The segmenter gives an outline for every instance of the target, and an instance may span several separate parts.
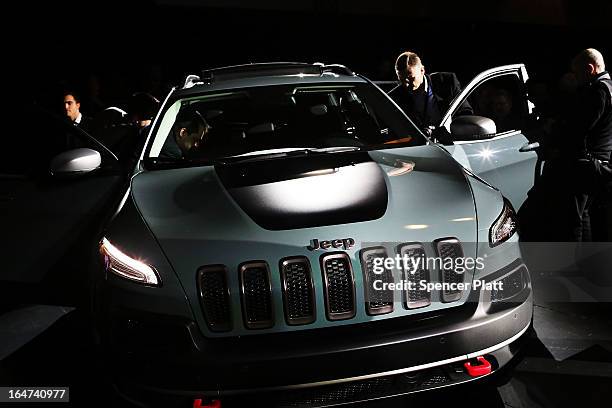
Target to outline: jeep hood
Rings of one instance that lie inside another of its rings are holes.
[[[465,242],[476,242],[476,216],[472,194],[462,169],[447,153],[434,145],[368,152],[327,154],[317,157],[266,160],[228,166],[184,168],[143,172],[132,179],[132,195],[141,214],[179,274],[186,273],[191,281],[193,271],[200,265],[218,263],[230,264],[251,259],[266,259],[271,247],[282,256],[303,254],[310,240],[354,238],[359,250],[360,242],[401,242],[416,241],[427,242],[446,237],[455,237]]]

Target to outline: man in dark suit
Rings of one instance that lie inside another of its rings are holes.
[[[558,121],[556,137],[551,140],[551,152],[546,161],[540,184],[541,208],[539,215],[546,224],[545,234],[542,241],[588,241],[589,211],[595,201],[596,205],[596,230],[607,223],[601,210],[597,208],[610,203],[606,196],[612,170],[609,163],[612,157],[612,81],[610,73],[606,70],[603,55],[597,50],[590,48],[582,51],[573,59],[571,66],[578,87],[570,115]],[[595,239],[610,239],[604,234],[595,233]]]
[[[461,92],[461,86],[455,74],[450,72],[440,72],[429,75],[425,73],[425,69],[418,55],[410,51],[406,51],[398,56],[395,64],[397,76],[400,84],[389,92],[389,95],[415,123],[418,127],[424,130],[431,126],[437,126],[454,98]],[[459,114],[472,114],[472,109],[466,100],[459,110]]]
[[[80,96],[75,92],[70,90],[64,92],[63,101],[64,99],[64,108],[66,116],[75,126],[81,128],[87,132],[91,132],[91,119],[83,115],[80,111],[81,105],[81,101]]]
[[[162,158],[167,158],[176,159],[197,157],[202,154],[201,150],[203,146],[208,140],[209,133],[212,128],[199,111],[192,107],[188,107],[180,110],[170,133],[165,142],[159,155]]]

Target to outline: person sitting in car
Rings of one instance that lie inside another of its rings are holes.
[[[169,136],[166,140],[160,153],[160,157],[167,158],[192,158],[194,154],[205,141],[211,127],[201,113],[190,106],[179,111]]]
[[[490,118],[496,123],[497,132],[503,132],[522,128],[522,125],[520,115],[517,115],[513,107],[513,99],[511,93],[505,89],[502,88],[494,90],[491,97]]]

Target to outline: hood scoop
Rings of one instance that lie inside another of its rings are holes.
[[[379,165],[371,159],[366,152],[344,154],[340,153],[311,157],[300,157],[264,160],[241,164],[217,165],[215,169],[224,187],[242,210],[256,223],[263,228],[270,230],[284,230],[342,224],[378,219],[385,214],[388,202],[388,192],[384,174]]]

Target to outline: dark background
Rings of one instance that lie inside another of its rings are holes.
[[[13,94],[62,110],[62,88],[76,88],[86,95],[93,77],[99,86],[98,98],[107,106],[124,104],[133,91],[149,91],[162,99],[170,85],[180,83],[186,74],[203,68],[238,63],[290,60],[344,64],[377,80],[394,80],[393,63],[399,53],[410,48],[421,55],[428,71],[456,71],[464,84],[479,71],[498,65],[525,62],[532,77],[553,84],[567,69],[571,58],[580,50],[590,46],[601,50],[612,67],[612,1],[608,0],[424,1],[402,0],[254,0],[249,3],[232,0],[60,1],[50,1],[40,4],[27,0],[2,4],[2,67],[9,72],[2,77],[3,100],[14,110],[23,107],[12,99]],[[612,313],[596,304],[582,312],[575,303],[561,309],[536,300],[535,325],[539,339],[533,336],[508,385],[485,385],[417,395],[409,406],[437,406],[466,401],[473,407],[531,406],[530,397],[542,407],[579,406],[589,400],[591,405],[608,406],[610,399],[605,387],[609,382],[611,356],[610,333]],[[114,406],[103,368],[92,349],[87,318],[73,312],[0,363],[0,384],[39,385],[71,385],[74,398],[73,406]],[[43,326],[30,309],[24,307],[21,320],[11,324],[27,333]],[[49,130],[18,122],[4,137],[31,137]],[[563,293],[563,287],[545,275],[539,287]],[[548,350],[575,350],[575,355],[562,361],[555,360]],[[503,389],[518,392],[517,400],[503,398]],[[82,111],[92,115],[93,104],[84,101]],[[582,272],[573,272],[575,278],[582,278]]]
[[[121,104],[134,91],[149,91],[161,98],[172,84],[179,83],[186,73],[209,67],[238,63],[288,60],[309,62],[342,63],[372,79],[394,80],[393,61],[402,50],[411,49],[420,54],[428,71],[456,71],[464,84],[480,71],[498,65],[520,62],[526,63],[531,76],[543,81],[555,82],[567,67],[575,52],[587,47],[598,48],[609,61],[612,57],[611,29],[612,3],[606,0],[578,1],[570,0],[434,1],[392,0],[305,0],[301,1],[259,0],[248,2],[233,0],[157,0],[77,2],[71,0],[38,4],[25,1],[17,5],[15,22],[4,36],[10,53],[7,66],[15,68],[27,93],[48,103],[61,100],[61,88],[76,88],[84,94],[90,93],[92,75],[99,86],[98,98],[106,105]],[[81,111],[89,112],[85,103]]]

